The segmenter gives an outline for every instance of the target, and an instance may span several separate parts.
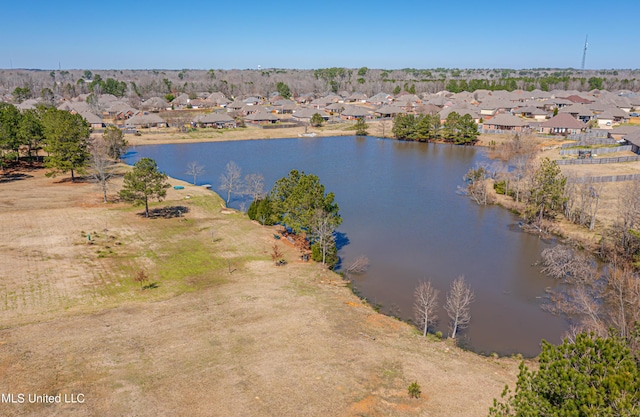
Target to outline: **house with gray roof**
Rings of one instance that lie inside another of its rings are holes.
[[[126,127],[145,128],[162,128],[167,127],[167,122],[158,115],[153,113],[147,114],[140,114],[132,117],[126,121],[125,125]]]
[[[586,129],[586,124],[583,122],[575,118],[570,113],[557,113],[559,114],[540,125],[540,130],[542,133],[556,135],[567,135],[580,133]]]
[[[508,131],[521,132],[525,130],[529,127],[529,123],[522,119],[509,113],[501,113],[483,122],[482,127],[485,130],[491,130]]]
[[[199,126],[197,127],[212,128],[236,128],[237,125],[235,120],[225,113],[214,113],[203,114],[195,116],[192,121],[192,124]]]
[[[91,129],[101,129],[105,126],[103,122],[102,118],[91,112],[87,111],[79,113],[88,124],[90,125]]]
[[[354,105],[350,105],[345,107],[340,116],[343,119],[347,120],[351,120],[367,118],[371,118],[373,112],[371,109],[359,106]]]
[[[144,111],[155,111],[164,110],[170,107],[167,101],[160,97],[151,97],[140,104],[140,109]]]
[[[393,105],[384,105],[377,109],[373,112],[379,117],[386,118],[394,117],[400,114],[406,114],[407,111],[400,107]]]
[[[627,134],[622,137],[623,140],[628,144],[632,146],[632,152],[637,153],[635,154],[640,154],[640,129],[633,132]]]
[[[246,121],[255,124],[273,124],[278,122],[279,118],[274,114],[270,112],[264,111],[260,111],[248,115],[243,119]]]
[[[389,94],[380,92],[376,94],[368,99],[367,100],[368,103],[378,106],[385,104],[387,104],[393,101],[393,96]]]
[[[577,104],[577,103],[565,107],[559,110],[560,113],[567,113],[579,120],[585,123],[591,120],[594,116],[594,112],[588,107],[584,104]]]
[[[330,117],[328,114],[321,110],[313,108],[299,108],[294,111],[292,116],[294,120],[305,123],[309,123],[314,114],[319,114],[326,122]]]
[[[355,92],[353,93],[347,97],[345,101],[349,103],[359,102],[360,103],[366,103],[367,101],[367,96],[364,94],[359,92]]]
[[[456,107],[448,107],[438,112],[442,124],[446,120],[450,113],[454,112],[462,116],[469,114],[473,120],[474,120],[478,125],[480,121],[480,117],[479,113],[476,108]]]

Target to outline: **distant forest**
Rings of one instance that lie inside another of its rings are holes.
[[[398,94],[404,91],[412,94],[433,93],[445,90],[452,92],[487,90],[519,90],[531,91],[538,89],[543,91],[562,90],[590,91],[598,88],[611,91],[626,90],[636,92],[640,90],[640,70],[619,69],[615,70],[587,70],[542,68],[523,70],[501,69],[410,69],[390,70],[362,68],[353,69],[333,67],[311,70],[277,69],[213,70],[46,70],[8,69],[0,70],[0,96],[13,95],[15,101],[33,98],[54,96],[68,98],[88,93],[106,93],[121,97],[146,99],[150,97],[185,93],[195,98],[198,93],[219,91],[229,98],[251,95],[266,97],[275,92],[283,92],[294,97],[308,93],[323,94],[331,92],[360,92],[371,96],[380,92]]]

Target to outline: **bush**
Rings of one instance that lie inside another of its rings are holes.
[[[443,335],[441,331],[437,331],[435,334],[438,339],[442,339],[443,337]]]
[[[417,382],[416,380],[409,385],[408,390],[408,394],[410,398],[420,398],[421,395],[421,391],[420,386]]]
[[[504,195],[506,192],[506,183],[503,179],[503,181],[498,181],[494,183],[494,190],[495,190],[497,194]]]
[[[273,225],[274,222],[271,203],[268,197],[253,201],[249,207],[247,212],[248,216],[251,220],[255,220],[259,221],[262,225]]]
[[[339,260],[337,253],[337,249],[334,242],[327,250],[325,256],[325,263],[329,268],[333,268],[337,264]],[[322,262],[322,246],[317,242],[311,245],[311,256],[312,260],[318,262]]]

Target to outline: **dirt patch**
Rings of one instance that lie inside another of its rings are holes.
[[[0,268],[0,393],[83,395],[84,403],[38,404],[2,404],[3,416],[103,416],[107,415],[280,416],[423,415],[425,411],[438,416],[484,415],[505,384],[515,384],[518,362],[510,359],[493,360],[457,349],[449,343],[423,339],[413,327],[375,312],[341,285],[341,278],[312,262],[296,262],[300,254],[292,247],[281,245],[288,265],[276,268],[269,256],[275,230],[249,221],[242,213],[221,214],[221,199],[207,190],[171,179],[171,185],[185,185],[183,190],[169,189],[166,201],[151,208],[183,206],[189,208],[179,217],[145,219],[138,216],[142,209],[119,203],[101,203],[100,191],[88,183],[59,182],[35,171],[26,179],[1,183],[0,239],[3,258]],[[143,269],[159,287],[143,291],[131,277]],[[406,387],[415,380],[422,386],[423,398],[409,401]]]

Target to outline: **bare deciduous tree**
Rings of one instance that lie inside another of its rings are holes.
[[[98,184],[103,194],[103,201],[107,203],[107,193],[109,183],[115,174],[115,164],[109,155],[109,146],[102,137],[96,137],[89,142],[90,159],[89,163],[90,169],[90,176],[94,182]]]
[[[320,208],[315,210],[314,214],[311,221],[311,229],[310,231],[314,241],[317,242],[322,254],[322,264],[324,265],[326,262],[327,255],[329,251],[335,244],[334,233],[337,227],[335,216],[323,209]]]
[[[475,298],[474,294],[469,285],[465,281],[462,275],[453,281],[450,292],[447,294],[445,308],[451,321],[451,338],[455,339],[458,329],[466,328],[471,318],[470,309],[470,305]]]
[[[576,284],[580,283],[585,284],[592,285],[598,277],[597,265],[583,252],[574,250],[574,249],[565,245],[557,245],[551,248],[544,249],[541,254],[544,267],[541,272],[549,275],[557,279],[562,279],[569,283]]]
[[[220,189],[227,192],[226,204],[228,205],[231,199],[231,194],[239,194],[243,192],[243,184],[241,176],[241,168],[233,161],[231,161],[226,165],[224,173],[220,177]]]
[[[478,204],[485,205],[492,202],[493,191],[492,189],[490,180],[493,175],[489,168],[488,164],[479,163],[475,167],[470,169],[465,175],[463,179],[467,185],[466,190],[467,194]]]
[[[433,287],[430,281],[425,282],[423,281],[416,288],[414,294],[415,301],[414,304],[414,311],[416,322],[423,331],[423,336],[426,336],[429,326],[435,323],[437,319],[437,307],[439,291]]]
[[[264,178],[262,174],[249,174],[245,176],[245,193],[251,197],[254,202],[264,196]]]
[[[202,174],[205,170],[203,165],[201,165],[196,161],[192,161],[187,164],[187,169],[184,173],[193,177],[193,184],[196,185],[197,177]]]
[[[356,275],[365,273],[368,269],[370,264],[369,259],[366,255],[362,255],[357,257],[354,261],[349,264],[345,270],[345,274],[348,279],[351,274]]]

